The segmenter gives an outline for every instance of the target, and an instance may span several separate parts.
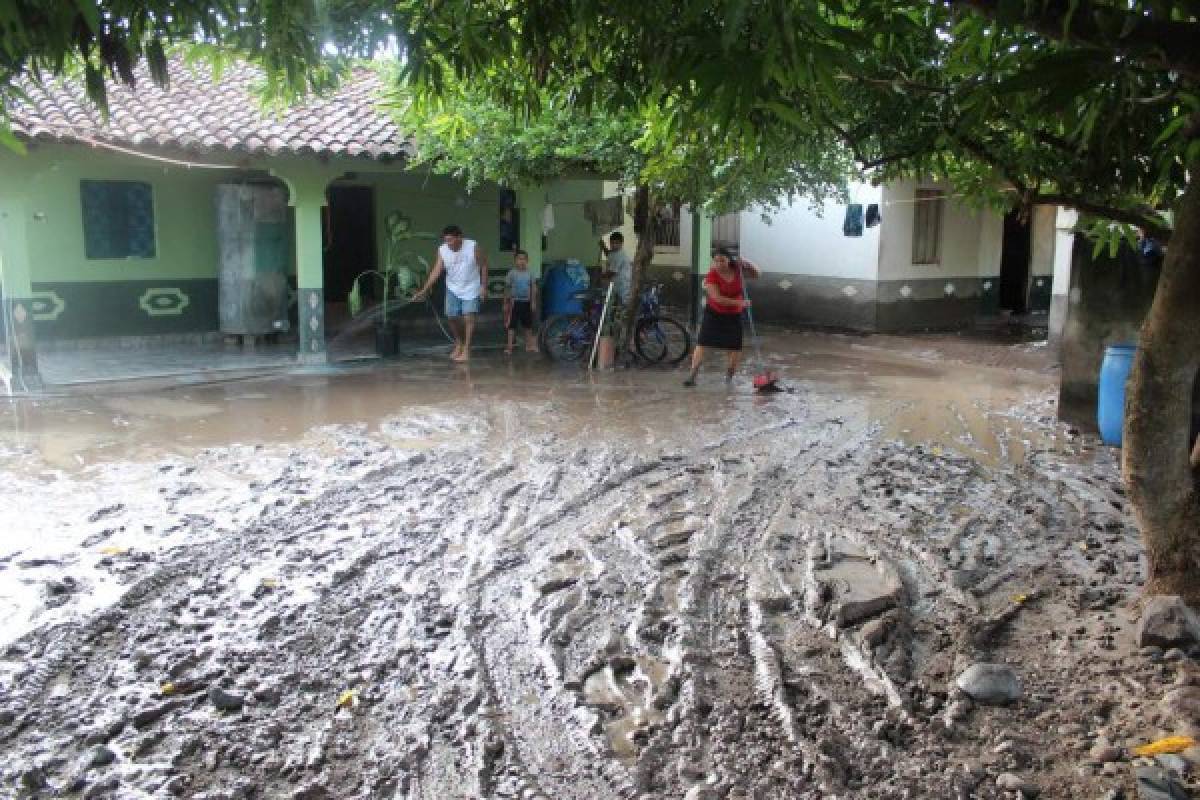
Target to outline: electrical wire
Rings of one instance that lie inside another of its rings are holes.
[[[241,165],[215,164],[200,162],[193,162],[156,155],[117,145],[93,138],[70,126],[46,125],[50,129],[55,130],[80,142],[91,146],[157,162],[188,168],[200,168],[230,170],[244,169]]]

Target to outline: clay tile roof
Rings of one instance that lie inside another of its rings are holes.
[[[30,99],[11,108],[14,134],[30,141],[82,142],[91,139],[118,146],[180,150],[197,153],[232,152],[256,155],[309,154],[345,155],[387,161],[412,155],[411,144],[388,115],[376,107],[382,83],[376,72],[366,67],[357,68],[330,96],[313,97],[280,113],[262,109],[254,90],[261,79],[261,71],[250,64],[229,66],[215,83],[207,67],[190,68],[175,58],[170,65],[170,85],[165,89],[154,86],[144,64],[138,70],[136,88],[114,83],[108,88],[109,114],[107,121],[87,99],[81,85],[64,81],[30,82],[22,86]]]

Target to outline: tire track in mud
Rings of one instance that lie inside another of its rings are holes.
[[[919,448],[879,441],[880,424],[844,419],[836,401],[785,399],[738,409],[724,426],[701,424],[688,446],[654,452],[541,436],[490,452],[443,449],[408,456],[381,449],[356,468],[360,477],[270,510],[255,525],[214,544],[170,552],[110,613],[23,639],[22,649],[45,656],[20,689],[0,700],[0,734],[11,751],[43,764],[55,783],[65,786],[77,768],[45,758],[48,751],[79,751],[81,741],[110,741],[120,752],[115,775],[148,795],[454,798],[693,798],[951,797],[958,790],[947,766],[977,745],[943,742],[944,666],[973,608],[994,613],[997,598],[1028,585],[1030,577],[1011,535],[1015,521],[1061,530],[1086,522],[1102,532],[1114,520],[1113,498],[1097,499],[1076,479],[1037,482],[1038,473],[987,469]],[[856,581],[895,588],[879,608],[846,610]],[[245,694],[242,714],[217,714],[203,693],[212,684]],[[1058,546],[1088,564],[1069,536]],[[164,680],[183,688],[168,695],[158,688]]]
[[[731,478],[742,491],[730,491],[729,508],[711,529],[712,539],[704,549],[703,569],[695,575],[691,641],[684,641],[685,686],[691,704],[683,716],[695,766],[708,764],[710,769],[676,769],[681,783],[664,789],[683,792],[691,786],[715,784],[725,791],[768,793],[818,791],[828,782],[830,769],[817,741],[804,731],[786,687],[775,636],[768,623],[766,607],[777,613],[791,609],[791,601],[777,581],[763,578],[770,572],[765,559],[774,538],[791,526],[778,519],[792,493],[816,465],[834,454],[860,447],[865,434],[851,435],[836,417],[817,422],[817,435],[802,443],[790,443],[797,451],[781,459],[769,455],[766,465],[754,467],[751,454]],[[760,770],[747,770],[745,760],[761,757]],[[752,748],[740,746],[748,739],[756,743]],[[716,724],[695,724],[710,717]]]

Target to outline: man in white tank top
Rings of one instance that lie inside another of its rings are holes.
[[[455,342],[452,361],[468,362],[476,316],[486,295],[487,277],[487,256],[474,240],[464,238],[461,228],[456,225],[447,225],[442,232],[443,243],[438,249],[435,262],[427,281],[413,299],[423,299],[445,271],[446,275],[445,311]]]

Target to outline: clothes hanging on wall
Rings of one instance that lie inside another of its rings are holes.
[[[544,205],[542,224],[543,233],[543,237],[548,236],[555,226],[555,215],[553,206],[548,203]]]
[[[589,200],[584,203],[584,216],[591,222],[594,235],[610,232],[624,225],[624,206],[622,197],[618,196],[599,200]]]
[[[880,225],[882,220],[879,205],[875,203],[871,203],[867,207],[865,215],[865,227],[870,228]]]
[[[843,232],[846,237],[859,237],[863,236],[864,222],[863,204],[853,203],[847,206],[843,227]]]

